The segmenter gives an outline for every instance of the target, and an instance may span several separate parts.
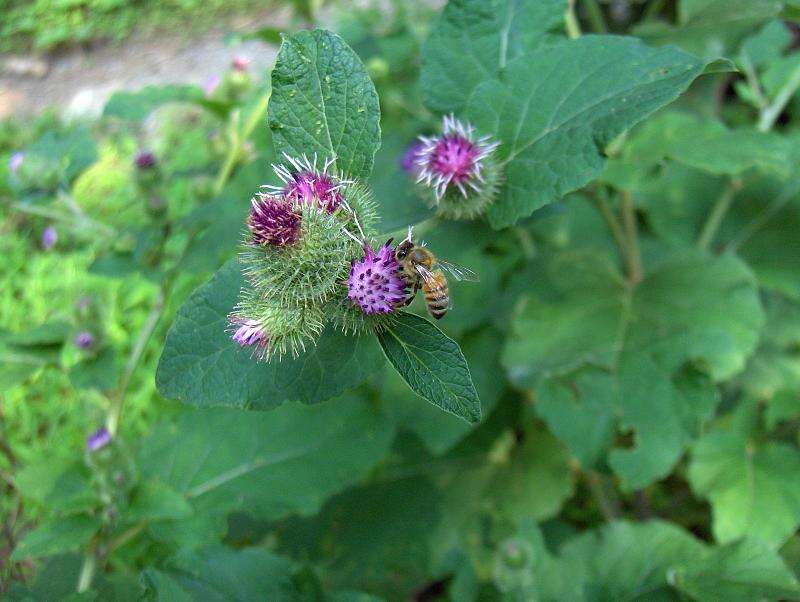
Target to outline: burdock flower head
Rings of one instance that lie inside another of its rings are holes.
[[[406,285],[400,275],[400,267],[395,257],[390,240],[376,252],[369,246],[365,246],[364,255],[361,259],[352,263],[348,280],[348,298],[366,314],[387,314],[392,313],[404,302]]]
[[[423,137],[418,138],[422,144],[416,151],[415,161],[417,181],[423,186],[432,202],[443,216],[455,218],[469,218],[481,213],[494,198],[498,186],[499,168],[492,156],[499,143],[491,140],[490,136],[477,137],[473,127],[456,119],[452,114],[444,117],[441,136]]]
[[[326,160],[321,169],[317,169],[317,157],[315,153],[312,161],[305,156],[299,159],[284,155],[291,168],[284,165],[273,165],[275,173],[283,181],[283,186],[267,186],[272,192],[281,194],[294,203],[317,207],[331,213],[335,211],[341,206],[343,199],[341,189],[352,182],[342,180],[330,171],[334,159]]]
[[[252,243],[258,245],[267,245],[283,246],[296,244],[300,236],[301,214],[287,198],[262,194],[258,194],[251,202],[251,209],[247,219],[247,226],[252,236]]]
[[[157,161],[155,155],[152,151],[146,150],[140,150],[136,155],[134,159],[134,163],[137,168],[141,170],[151,169],[156,166]]]

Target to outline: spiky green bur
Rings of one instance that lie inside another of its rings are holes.
[[[496,199],[502,183],[502,170],[493,156],[489,156],[483,160],[484,166],[482,174],[483,180],[478,190],[469,189],[466,196],[455,187],[448,187],[441,197],[437,197],[435,190],[422,184],[416,184],[419,193],[429,206],[437,209],[437,215],[443,218],[456,220],[463,219],[473,219],[483,214],[487,208]]]
[[[321,307],[310,305],[296,307],[290,311],[269,300],[259,297],[257,293],[251,289],[242,291],[239,302],[232,313],[230,319],[232,327],[236,327],[238,322],[242,320],[241,316],[245,316],[264,333],[264,340],[250,347],[251,353],[260,360],[268,361],[273,357],[280,357],[288,352],[295,356],[306,349],[306,344],[313,344],[324,328],[324,315]]]

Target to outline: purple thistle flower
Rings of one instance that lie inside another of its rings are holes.
[[[259,194],[251,202],[251,210],[247,219],[247,226],[253,237],[253,243],[259,245],[268,244],[278,246],[285,246],[295,244],[299,239],[300,235],[301,215],[287,199],[263,194]]]
[[[361,308],[365,314],[392,313],[404,301],[406,286],[400,275],[400,268],[389,241],[375,253],[371,247],[365,246],[364,250],[365,256],[359,261],[353,261],[348,280],[348,297]]]
[[[351,182],[342,180],[327,172],[336,159],[327,159],[321,170],[317,168],[317,157],[315,153],[312,163],[305,155],[301,159],[292,158],[284,153],[284,156],[291,166],[291,169],[283,165],[273,165],[273,169],[284,185],[280,186],[266,186],[271,192],[281,194],[295,204],[313,206],[322,208],[329,213],[333,213],[341,206],[343,199],[340,189]]]
[[[52,248],[56,243],[58,239],[58,235],[57,230],[53,225],[46,227],[42,234],[41,241],[41,245],[44,250],[48,250]]]
[[[418,177],[416,182],[422,182],[434,189],[438,201],[442,199],[450,186],[455,186],[466,199],[468,186],[476,192],[481,193],[480,185],[484,183],[482,172],[484,161],[498,146],[499,142],[492,142],[489,136],[475,138],[474,129],[471,125],[460,122],[452,114],[444,117],[442,136],[427,137],[421,136],[419,139],[422,145],[417,154]]]
[[[148,169],[155,167],[157,161],[155,155],[152,151],[146,150],[140,150],[136,155],[134,161],[135,166],[139,169],[143,170]]]
[[[400,165],[403,170],[413,176],[417,176],[419,172],[419,167],[417,163],[420,152],[424,146],[424,143],[420,140],[416,140],[408,146],[408,147],[401,158]]]
[[[10,173],[16,173],[22,164],[24,159],[24,154],[21,152],[16,152],[12,154],[9,160],[8,166]]]
[[[94,336],[91,332],[87,331],[82,331],[76,335],[75,340],[74,338],[75,345],[82,349],[89,349],[93,344],[95,340]]]
[[[259,321],[238,316],[232,315],[229,319],[231,326],[237,328],[231,338],[242,347],[252,347],[255,355],[260,358],[264,357],[268,349],[269,343],[268,335]]]
[[[250,59],[246,57],[242,56],[238,56],[233,59],[232,64],[232,68],[236,71],[242,72],[246,72],[250,63]]]
[[[111,434],[106,427],[102,427],[87,438],[87,449],[91,452],[95,452],[109,444],[112,438]]]

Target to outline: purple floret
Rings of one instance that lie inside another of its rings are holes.
[[[348,280],[348,296],[366,314],[391,313],[402,304],[405,297],[405,284],[400,275],[400,266],[395,258],[393,248],[387,243],[379,249],[376,254],[368,245],[364,250],[365,254],[361,260],[353,262]]]

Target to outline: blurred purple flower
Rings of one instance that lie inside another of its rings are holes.
[[[87,449],[91,452],[97,451],[108,445],[112,438],[111,434],[106,427],[102,427],[87,438]]]
[[[43,249],[48,250],[53,247],[56,243],[58,239],[58,235],[57,230],[53,225],[46,227],[42,234],[41,241],[41,245]]]
[[[221,83],[221,79],[218,74],[214,74],[207,77],[204,82],[202,86],[204,92],[206,96],[211,96]]]
[[[152,151],[146,150],[140,150],[136,155],[134,161],[135,166],[139,169],[147,169],[151,168],[155,166],[157,162],[155,155]]]
[[[94,343],[95,339],[92,333],[88,331],[83,331],[77,334],[74,341],[76,345],[82,349],[89,349]]]
[[[422,141],[417,140],[409,145],[407,149],[404,153],[401,159],[400,164],[404,171],[416,177],[419,171],[419,167],[417,164],[420,152],[425,145]]]
[[[250,59],[246,57],[242,56],[238,56],[233,59],[232,64],[232,68],[237,71],[242,72],[246,72],[250,63]]]
[[[22,164],[24,159],[24,154],[21,152],[15,152],[10,158],[8,166],[11,173],[16,173],[16,172]]]

